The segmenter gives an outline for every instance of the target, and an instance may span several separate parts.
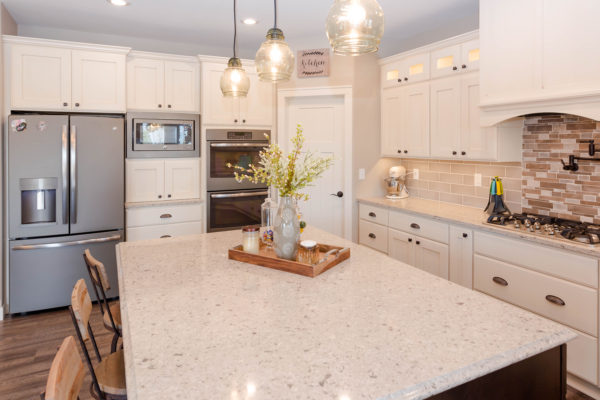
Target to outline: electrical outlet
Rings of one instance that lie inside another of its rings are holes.
[[[475,173],[474,176],[474,186],[477,187],[481,187],[482,185],[482,174],[480,173]]]
[[[419,169],[415,168],[413,171],[413,177],[415,180],[419,180]]]
[[[365,169],[364,168],[360,168],[358,171],[358,180],[364,180],[366,177]]]

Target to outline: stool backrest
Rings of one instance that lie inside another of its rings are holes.
[[[45,400],[73,400],[77,399],[84,379],[84,368],[73,336],[68,336],[63,341],[52,363],[47,381],[45,395]]]
[[[78,325],[83,340],[87,340],[89,338],[88,327],[89,320],[92,308],[92,305],[88,290],[84,280],[80,278],[77,282],[73,290],[71,297],[71,305],[73,313]]]
[[[110,289],[110,285],[107,273],[104,264],[98,260],[94,257],[92,255],[89,249],[85,249],[84,254],[84,259],[88,267],[90,267],[90,274],[94,284],[101,284],[104,291],[108,291]]]

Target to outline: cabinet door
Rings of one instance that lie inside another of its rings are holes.
[[[411,85],[404,88],[402,106],[401,118],[402,118],[400,143],[405,143],[403,153],[409,156],[416,157],[430,156],[430,127],[429,120],[430,102],[429,83],[419,83],[421,84]]]
[[[404,89],[399,87],[382,88],[381,97],[381,129],[380,138],[381,152],[382,156],[400,156],[406,149],[400,141],[400,133],[402,125],[402,120],[401,116],[402,108],[402,97]]]
[[[446,76],[459,73],[461,69],[461,45],[454,45],[431,52],[431,77],[433,78]]]
[[[155,201],[164,199],[164,190],[165,164],[164,160],[140,160],[128,159],[126,162],[126,201],[129,202]]]
[[[431,155],[435,157],[448,158],[458,157],[460,153],[460,77],[453,77],[442,80],[431,82]]]
[[[71,50],[58,48],[24,45],[11,45],[10,57],[11,61],[9,72],[10,78],[11,99],[10,104],[12,109],[47,110],[69,111],[71,107]]]
[[[239,99],[223,96],[220,87],[220,79],[227,65],[214,63],[202,63],[202,108],[203,124],[210,125],[233,125],[239,123]]]
[[[170,111],[199,113],[199,94],[200,90],[199,79],[199,67],[197,63],[193,63],[166,61],[164,65],[165,75],[165,107]]]
[[[250,81],[250,89],[246,98],[240,98],[240,118],[238,122],[247,126],[272,126],[273,96],[274,85],[269,82],[261,82],[256,73],[249,72],[249,68],[245,68]]]
[[[415,239],[414,235],[411,235],[404,232],[392,229],[389,229],[388,234],[388,255],[393,258],[415,267],[415,254],[414,245]]]
[[[449,280],[472,290],[473,284],[473,232],[467,229],[451,226],[450,229],[449,254]]]
[[[461,45],[461,70],[466,71],[464,72],[474,71],[479,69],[480,51],[479,39],[475,40],[469,41]]]
[[[187,159],[171,159],[165,160],[165,192],[167,200],[200,198],[199,188],[200,186],[199,173],[200,162],[198,158],[191,158]]]
[[[496,159],[496,139],[497,127],[492,127],[482,128],[480,122],[479,95],[479,75],[476,73],[467,75],[461,81],[460,93],[461,101],[460,114],[461,118],[460,127],[460,154],[462,158],[471,159]]]
[[[408,84],[422,81],[430,79],[430,57],[429,53],[424,53],[408,57],[404,60],[401,71],[401,77],[403,82]]]
[[[115,112],[126,112],[125,94],[126,88],[125,82],[126,78],[126,56],[122,54],[117,54],[101,52],[73,50],[72,55],[72,109],[76,111]]]
[[[134,110],[164,110],[164,78],[165,74],[163,61],[154,59],[132,58],[127,61],[127,108]]]
[[[403,81],[404,76],[403,75],[405,69],[405,65],[404,60],[384,65],[381,68],[381,87],[384,88],[399,86]]]
[[[448,279],[449,275],[448,266],[449,266],[448,251],[448,245],[436,242],[423,238],[415,237],[415,266],[425,271],[446,279]]]

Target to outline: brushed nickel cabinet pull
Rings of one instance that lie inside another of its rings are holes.
[[[369,215],[371,217],[375,218],[376,216],[377,215],[373,212],[369,212],[368,216]]]
[[[415,223],[411,223],[410,226],[411,228],[416,229],[420,229],[420,226],[419,225]]]
[[[171,238],[171,235],[164,235],[160,237],[161,239],[164,238]]]
[[[376,235],[372,233],[368,233],[370,234],[368,236],[373,239],[376,239]]]
[[[561,298],[553,295],[548,295],[545,297],[548,302],[555,304],[559,306],[565,306],[566,304]]]
[[[162,219],[171,218],[172,216],[171,214],[167,213],[168,214],[163,214],[159,217]]]
[[[504,279],[496,276],[492,278],[493,282],[494,282],[502,286],[508,286],[508,282]]]

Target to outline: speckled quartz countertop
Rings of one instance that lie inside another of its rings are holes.
[[[448,203],[432,200],[416,198],[410,198],[398,200],[392,200],[378,197],[376,198],[359,198],[358,202],[387,208],[392,210],[396,209],[453,224],[460,224],[481,230],[551,246],[586,254],[596,257],[600,257],[600,245],[590,245],[564,239],[559,235],[553,237],[536,233],[531,233],[520,230],[515,230],[512,225],[502,226],[490,224],[486,222],[489,215],[482,210],[477,208]]]
[[[351,258],[314,279],[226,259],[227,250],[240,242],[240,233],[236,231],[119,244],[117,250],[128,398],[132,400],[175,399],[352,399],[423,399],[564,343],[576,337],[572,332],[560,325],[477,292],[469,290],[392,259],[383,254],[318,230],[308,228],[302,237],[351,248]]]

